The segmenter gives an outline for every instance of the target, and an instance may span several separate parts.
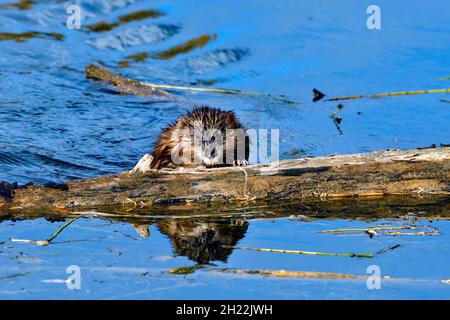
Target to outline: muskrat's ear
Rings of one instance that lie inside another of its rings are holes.
[[[187,127],[188,119],[184,116],[180,116],[182,117],[179,117],[175,125],[178,128],[185,128]]]
[[[236,116],[236,115],[234,111],[227,111],[226,114],[226,120],[228,124],[231,128],[240,128],[241,126],[240,122],[239,121]]]
[[[225,112],[226,114],[226,119],[229,123],[230,122],[236,121],[236,115],[234,111],[229,111]]]

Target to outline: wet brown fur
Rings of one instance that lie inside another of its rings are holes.
[[[164,129],[162,131],[154,146],[152,154],[153,158],[151,164],[151,168],[158,169],[165,167],[172,167],[183,166],[184,164],[178,165],[172,162],[172,151],[180,142],[174,138],[174,132],[182,130],[188,130],[192,133],[194,129],[200,127],[204,130],[214,129],[219,130],[224,134],[227,129],[245,129],[240,122],[233,111],[224,111],[220,109],[207,106],[196,107],[186,114],[181,116],[173,123]],[[245,160],[248,160],[249,154],[249,138],[245,133]],[[237,149],[237,137],[235,137],[235,143],[234,160],[238,160]],[[226,165],[223,159],[223,163],[216,166]],[[225,156],[225,146],[224,148],[224,158]]]

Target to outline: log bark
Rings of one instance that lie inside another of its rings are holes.
[[[85,70],[87,78],[99,81],[102,81],[113,86],[115,90],[122,94],[129,94],[141,96],[159,96],[172,97],[172,95],[168,92],[160,89],[151,85],[140,82],[133,79],[127,78],[111,72],[105,69],[95,65],[91,64],[87,65]]]
[[[179,208],[186,210],[197,210],[213,204],[218,208],[224,205],[252,201],[264,200],[297,199],[307,202],[318,202],[329,199],[368,198],[382,198],[388,196],[424,197],[429,195],[446,197],[450,196],[450,147],[443,148],[400,151],[382,151],[363,154],[338,155],[282,161],[278,163],[250,165],[244,168],[231,167],[207,169],[152,170],[143,168],[142,172],[137,171],[86,179],[73,180],[63,184],[18,186],[11,184],[0,185],[0,212],[4,213],[27,210],[40,211],[70,210],[77,211],[90,210],[98,208],[109,208],[114,211],[149,211]]]

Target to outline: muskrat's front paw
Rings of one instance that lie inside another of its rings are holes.
[[[246,160],[236,160],[233,162],[233,166],[242,166],[244,167],[248,165],[248,161]]]

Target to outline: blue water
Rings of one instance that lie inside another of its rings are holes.
[[[440,282],[449,278],[448,263],[449,252],[447,235],[450,230],[448,222],[435,222],[430,224],[442,232],[442,236],[428,237],[396,237],[382,236],[371,239],[365,234],[346,235],[322,234],[318,231],[336,228],[363,228],[384,223],[392,225],[402,225],[388,220],[373,222],[338,220],[318,220],[302,222],[284,218],[267,221],[251,221],[242,228],[247,229],[244,237],[238,241],[238,246],[333,252],[374,253],[400,243],[398,248],[386,253],[377,255],[372,259],[282,254],[236,250],[229,255],[215,255],[209,266],[187,275],[176,275],[168,273],[170,269],[197,265],[191,257],[186,256],[189,245],[177,252],[171,245],[173,240],[166,235],[160,225],[151,225],[149,238],[141,238],[128,223],[114,223],[98,220],[78,220],[47,248],[24,243],[10,242],[9,238],[44,239],[49,234],[49,223],[43,219],[28,221],[2,223],[2,239],[7,241],[2,246],[2,269],[0,273],[0,296],[7,299],[27,298],[114,299],[177,299],[181,298],[226,299],[396,299],[450,299],[450,287]],[[370,275],[367,268],[373,265],[380,266],[381,276],[391,276],[390,280],[382,280],[380,289],[368,289],[366,279],[342,280],[262,277],[255,275],[234,275],[217,273],[215,269],[286,270],[344,273],[364,276]],[[63,281],[70,278],[66,268],[77,264],[81,273],[81,288],[71,291]],[[195,223],[198,228],[207,228],[212,225],[203,221]],[[56,224],[52,224],[50,229],[56,230]]]
[[[280,128],[280,153],[283,158],[336,153],[351,153],[390,148],[404,149],[450,142],[450,97],[444,94],[356,100],[343,103],[343,110],[330,102],[312,102],[312,89],[317,88],[330,97],[359,94],[449,87],[450,65],[450,13],[448,1],[376,1],[382,11],[382,30],[369,30],[366,26],[368,1],[152,1],[134,0],[32,1],[29,6],[11,5],[15,0],[0,0],[0,181],[44,183],[120,172],[131,168],[143,154],[149,152],[161,128],[187,110],[183,103],[156,101],[148,98],[114,94],[107,86],[87,80],[83,70],[88,63],[97,63],[123,75],[152,83],[207,86],[270,94],[273,98],[186,92],[173,92],[188,100],[234,110],[248,128]],[[448,298],[449,290],[439,279],[448,279],[447,221],[438,222],[443,233],[437,237],[400,238],[407,246],[384,255],[369,263],[383,264],[383,273],[407,279],[424,279],[420,286],[410,281],[386,282],[382,290],[367,290],[364,281],[292,280],[215,274],[203,269],[187,276],[169,275],[160,271],[195,264],[193,260],[173,250],[169,239],[152,225],[150,239],[141,239],[129,224],[92,219],[79,220],[65,232],[60,242],[42,248],[27,244],[11,242],[11,238],[40,239],[49,235],[61,224],[39,220],[3,221],[0,225],[1,258],[0,296],[10,298],[315,298]],[[363,222],[340,220],[325,220],[312,223],[300,223],[283,219],[251,221],[240,246],[335,250],[334,242],[340,237],[317,236],[317,229],[359,225]],[[356,259],[296,256],[235,250],[222,266],[239,268],[307,270],[364,274],[369,262]],[[124,15],[144,9],[159,9],[165,16],[126,23],[105,32],[91,32],[88,27],[100,21],[114,22]],[[207,45],[165,60],[155,59],[153,55],[205,34],[216,35]],[[66,277],[65,268],[71,264],[81,265],[85,279],[80,290],[67,290],[64,284],[48,283],[40,280]],[[344,236],[341,249],[368,251],[380,249],[396,239],[354,241]],[[83,11],[82,30],[68,30],[66,6],[78,3]],[[16,34],[40,31],[40,36],[15,41],[5,38],[5,34]],[[144,52],[150,54],[146,60],[123,63],[127,56]],[[280,93],[296,103],[287,103],[275,98]],[[422,271],[423,262],[431,260],[430,270]],[[343,118],[338,127],[333,121],[333,115]],[[45,34],[51,32],[63,35],[57,39]],[[18,273],[23,275],[13,278],[1,278]],[[77,242],[63,242],[70,239],[84,240]],[[406,256],[410,265],[403,265]]]

